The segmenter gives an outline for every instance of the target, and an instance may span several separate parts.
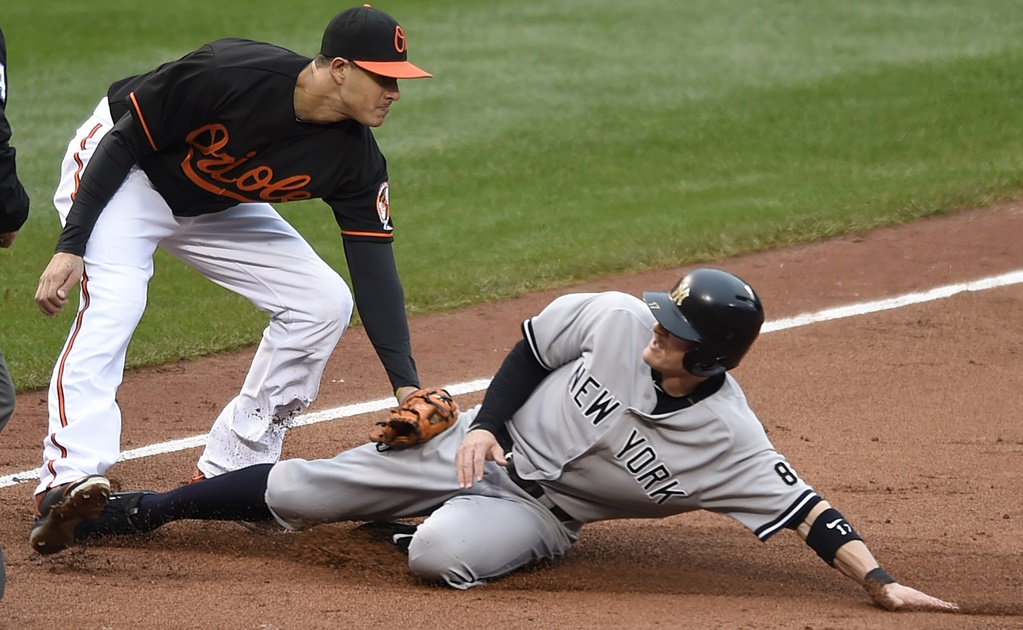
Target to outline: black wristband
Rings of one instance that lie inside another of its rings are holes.
[[[883,568],[877,567],[866,574],[864,580],[867,582],[872,582],[881,586],[882,586],[896,582]]]
[[[839,548],[845,544],[854,540],[862,540],[845,518],[834,508],[828,508],[817,516],[806,538],[806,544],[812,548],[829,565],[834,566],[834,558]]]

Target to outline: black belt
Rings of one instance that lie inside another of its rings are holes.
[[[507,461],[506,471],[513,482],[549,510],[559,521],[564,522],[576,520],[562,508],[553,502],[546,494],[543,488],[538,482],[521,478],[516,471],[511,457],[509,454]]]

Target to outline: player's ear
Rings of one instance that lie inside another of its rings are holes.
[[[349,61],[341,57],[336,57],[331,60],[330,67],[331,75],[336,83],[341,84],[344,82],[346,76],[351,70],[353,64]]]

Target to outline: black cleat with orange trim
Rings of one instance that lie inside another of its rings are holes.
[[[83,521],[98,516],[103,510],[111,493],[110,482],[102,475],[91,475],[79,480],[51,488],[42,494],[37,505],[37,512],[29,538],[32,548],[37,552],[44,555],[59,552],[74,543],[74,531],[76,526]]]

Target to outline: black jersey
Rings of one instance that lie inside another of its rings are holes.
[[[11,128],[7,121],[5,113],[7,97],[6,62],[6,43],[2,30],[0,30],[0,233],[19,231],[26,220],[29,212],[29,198],[17,175],[16,164],[16,151],[9,143],[12,133]]]
[[[175,215],[184,216],[212,214],[245,202],[284,202],[320,198],[330,205],[341,228],[354,297],[361,319],[395,389],[419,383],[412,355],[402,289],[393,260],[387,166],[369,127],[350,119],[329,125],[299,121],[293,107],[298,77],[313,60],[271,44],[239,39],[218,40],[147,73],[123,79],[110,86],[107,95],[113,126],[103,135],[84,169],[55,251],[83,256],[100,214],[134,165],[140,167]]]
[[[144,133],[150,148],[138,162],[176,216],[194,216],[217,212],[243,202],[283,202],[320,198],[330,205],[347,239],[391,239],[392,227],[388,213],[387,164],[369,128],[351,119],[327,125],[299,121],[293,108],[297,76],[312,61],[308,58],[272,44],[239,39],[220,39],[179,59],[162,65],[150,72],[117,81],[107,92],[113,121],[130,114]]]

